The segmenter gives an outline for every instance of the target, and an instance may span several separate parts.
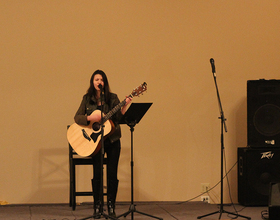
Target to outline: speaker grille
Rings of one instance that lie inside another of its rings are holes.
[[[269,192],[269,187],[272,182],[280,182],[280,148],[253,148],[248,147],[244,148],[238,148],[238,159],[239,157],[238,166],[238,202],[243,205],[250,206],[264,206],[268,204]]]
[[[273,159],[264,158],[258,160],[260,161],[256,161],[255,165],[253,165],[250,167],[248,167],[248,183],[254,190],[256,192],[261,195],[268,196],[269,194],[269,186],[271,182],[276,182],[280,180],[280,166],[279,162],[274,161]],[[262,152],[264,153],[273,154],[271,153],[273,152],[270,151],[266,152]],[[261,152],[258,157],[261,158]]]
[[[253,121],[254,121],[254,125],[257,131],[261,134],[267,136],[272,136],[276,135],[280,133],[280,109],[278,106],[271,104],[265,104],[256,110]]]
[[[280,80],[247,80],[247,124],[248,146],[255,147],[280,147]]]

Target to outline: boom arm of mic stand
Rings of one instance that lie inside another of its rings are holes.
[[[225,132],[227,132],[227,128],[226,124],[225,120],[226,122],[226,118],[224,117],[224,113],[222,107],[221,100],[219,94],[219,92],[216,79],[216,75],[217,74],[213,73],[214,80],[217,94],[218,101],[219,105],[220,113],[220,119],[221,119],[224,126]]]

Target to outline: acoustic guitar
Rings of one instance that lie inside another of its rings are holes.
[[[102,134],[101,123],[100,121],[91,121],[89,125],[85,126],[75,123],[70,126],[67,131],[67,137],[68,141],[77,154],[84,157],[89,156],[93,156],[100,150],[101,146],[101,138]],[[104,138],[108,137],[113,133],[115,128],[113,122],[109,119],[126,104],[126,98],[117,105],[109,112],[105,115],[103,113],[103,122],[104,126],[103,133]],[[138,96],[147,90],[147,85],[144,81],[144,83],[134,89],[128,97],[134,98],[134,96]],[[97,114],[101,115],[101,110],[96,110],[91,113],[91,115]]]

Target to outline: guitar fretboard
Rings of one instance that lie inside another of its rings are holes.
[[[109,119],[119,110],[126,104],[126,99],[125,99],[117,105],[108,113],[104,116],[103,121],[104,123]],[[138,95],[138,96],[144,92],[142,91],[146,91],[147,89],[147,84],[145,81],[144,83],[134,90],[132,92],[128,97],[134,98],[133,97],[137,95]]]
[[[119,110],[126,104],[126,99],[124,99],[124,100],[114,107],[110,112],[105,115],[103,119],[105,123],[108,119],[109,119]],[[129,95],[129,97],[132,97],[132,95]]]

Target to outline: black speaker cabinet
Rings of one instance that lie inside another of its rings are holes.
[[[280,182],[280,148],[272,147],[260,148],[256,148],[247,147],[243,148],[238,148],[238,201],[241,205],[248,206],[266,206],[268,205],[270,185],[271,183]]]
[[[280,183],[271,183],[270,189],[269,204],[269,220],[279,220],[280,218]]]
[[[280,147],[280,80],[247,80],[247,124],[248,146],[255,147],[271,147],[273,146]]]

